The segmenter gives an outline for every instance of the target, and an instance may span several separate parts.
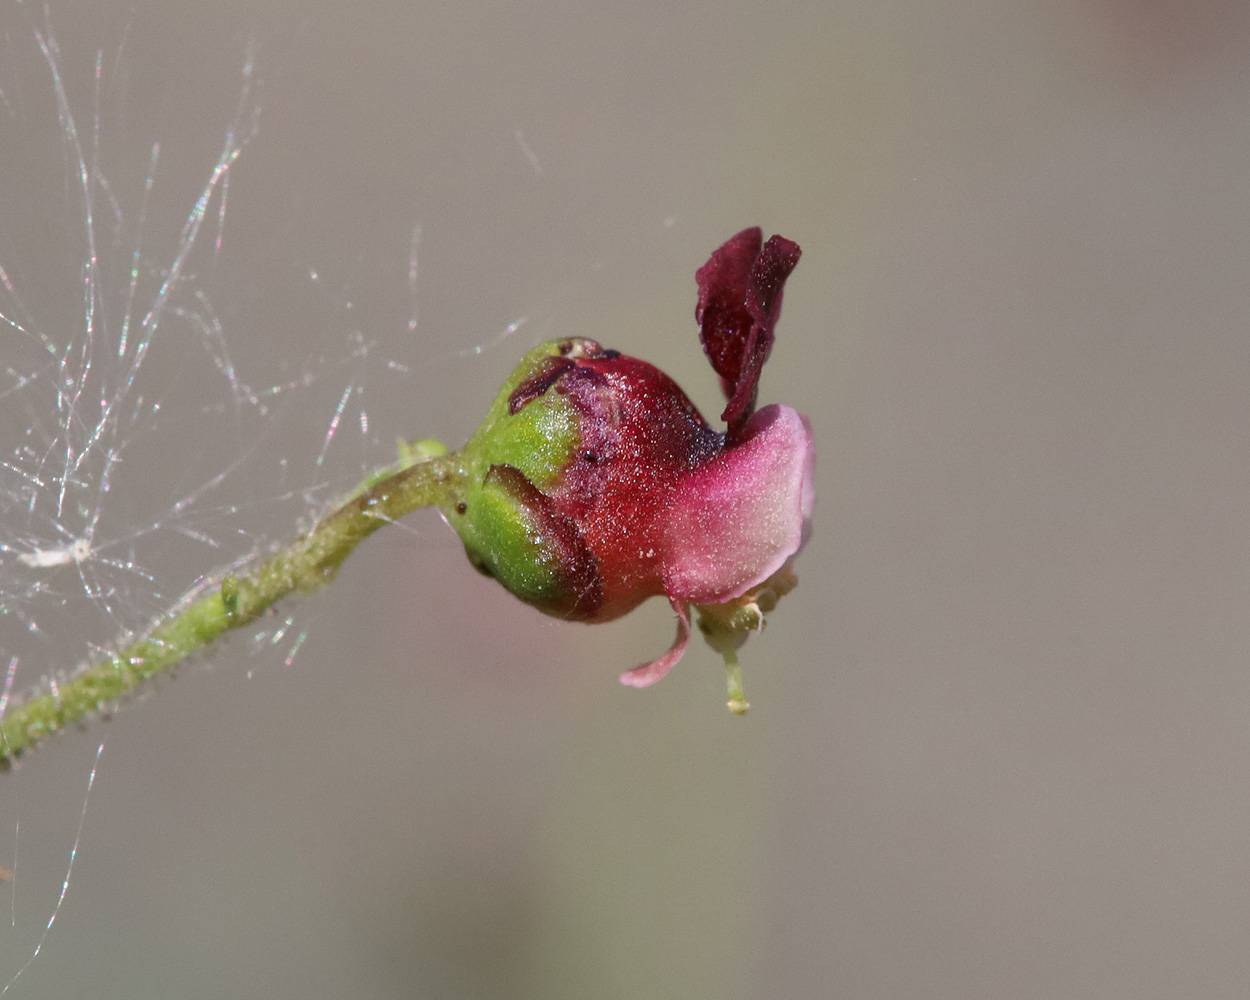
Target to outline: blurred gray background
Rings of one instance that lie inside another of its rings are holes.
[[[655,689],[624,690],[615,674],[667,648],[672,614],[656,603],[609,627],[547,621],[472,572],[437,517],[421,515],[363,547],[330,590],[289,610],[306,639],[292,663],[240,636],[113,718],[59,738],[0,781],[0,864],[18,863],[15,887],[0,890],[0,979],[41,951],[9,991],[13,997],[1019,998],[1242,997],[1250,980],[1250,395],[1250,9],[1232,0],[1105,0],[636,4],[51,4],[48,14],[4,0],[0,158],[6,163],[4,265],[49,330],[77,266],[70,224],[79,214],[36,30],[51,35],[84,142],[98,133],[119,203],[136,219],[152,141],[162,154],[143,229],[153,251],[176,235],[232,123],[249,52],[260,127],[232,169],[222,249],[200,275],[237,369],[255,387],[316,382],[277,401],[259,425],[194,438],[227,392],[188,375],[196,344],[153,354],[150,377],[205,401],[195,420],[133,443],[118,474],[119,517],[140,526],[241,453],[249,464],[212,496],[218,548],[152,566],[153,589],[173,597],[202,571],[290,533],[307,506],[390,459],[397,435],[464,439],[525,347],[552,336],[587,335],[660,364],[711,414],[720,401],[695,339],[693,272],[726,236],[754,223],[803,245],[760,394],[810,414],[820,447],[815,535],[797,566],[802,582],[743,653],[751,715],[728,715],[718,659],[699,646]],[[47,663],[24,658],[18,686],[113,636],[87,617],[53,638]],[[337,402],[348,386],[368,402],[369,434],[344,430],[316,465]],[[49,933],[98,744],[104,742],[68,891]],[[415,330],[408,248],[420,226]],[[96,50],[106,86],[93,130]]]

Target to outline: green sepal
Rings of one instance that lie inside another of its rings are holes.
[[[454,514],[452,523],[460,535],[471,564],[485,575],[496,578],[513,596],[548,611],[568,604],[568,582],[557,552],[549,543],[533,515],[498,476],[488,476],[485,481],[470,488],[464,514]]]
[[[595,342],[582,339],[566,339],[542,344],[529,351],[501,388],[478,430],[462,449],[465,462],[473,464],[484,475],[491,465],[510,465],[520,469],[540,490],[547,490],[560,480],[562,472],[572,459],[580,434],[578,414],[567,398],[550,390],[530,401],[514,413],[510,412],[510,398],[523,384],[539,376],[558,360],[595,353],[600,349]]]
[[[543,496],[559,484],[567,466],[574,458],[580,436],[580,416],[569,399],[556,391],[542,391],[517,408],[512,398],[519,388],[551,371],[562,359],[596,353],[600,348],[591,340],[550,341],[531,350],[504,383],[480,428],[459,453],[459,469],[463,477],[455,499],[443,507],[444,515],[463,541],[469,561],[480,571],[495,578],[515,596],[547,613],[563,617],[585,617],[594,567],[585,565],[588,558],[575,529],[549,514]]]

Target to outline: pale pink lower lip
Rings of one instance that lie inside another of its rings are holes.
[[[733,599],[765,580],[802,547],[814,503],[814,446],[809,422],[789,406],[772,405],[753,414],[742,440],[688,476],[678,493],[679,500],[667,514],[665,585],[669,595],[709,605]]]

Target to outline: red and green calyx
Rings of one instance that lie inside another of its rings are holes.
[[[663,677],[683,653],[690,633],[689,605],[696,605],[704,634],[730,666],[731,709],[745,711],[735,652],[794,581],[789,564],[805,540],[812,511],[814,450],[808,421],[786,405],[754,409],[758,383],[773,342],[784,282],[799,259],[799,246],[777,235],[764,243],[759,229],[747,229],[725,243],[697,273],[701,341],[727,396],[723,433],[710,426],[674,381],[650,364],[581,338],[550,342],[529,352],[500,391],[483,425],[458,454],[457,487],[442,505],[443,513],[462,539],[471,562],[518,597],[552,616],[597,623],[620,617],[651,596],[666,595],[678,616],[678,637],[666,655],[622,675],[623,683],[642,688]]]

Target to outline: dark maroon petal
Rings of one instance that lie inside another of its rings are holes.
[[[700,337],[705,351],[715,371],[721,376],[727,396],[732,395],[741,371],[744,347],[750,334],[753,319],[745,304],[751,267],[761,250],[762,232],[757,226],[742,231],[720,246],[695,274],[699,292],[695,319],[700,325]]]
[[[774,340],[774,328],[780,313],[784,283],[797,264],[801,251],[796,243],[775,234],[761,247],[762,234],[757,226],[739,233],[719,248],[695,276],[700,290],[695,319],[701,324],[701,340],[729,400],[721,418],[728,424],[730,440],[735,439],[754,409],[758,381]]]
[[[521,470],[512,465],[491,464],[485,479],[499,483],[528,514],[533,523],[533,530],[544,548],[552,554],[560,567],[568,601],[557,609],[562,617],[577,620],[590,619],[603,603],[603,583],[597,562],[575,523],[560,513],[551,499],[540,491]]]
[[[738,381],[722,416],[728,425],[731,440],[736,438],[754,409],[757,388],[763,366],[769,355],[774,339],[774,327],[780,315],[784,283],[797,264],[801,251],[796,243],[775,234],[769,239],[752,265],[746,295],[746,308],[754,320],[745,346]]]

